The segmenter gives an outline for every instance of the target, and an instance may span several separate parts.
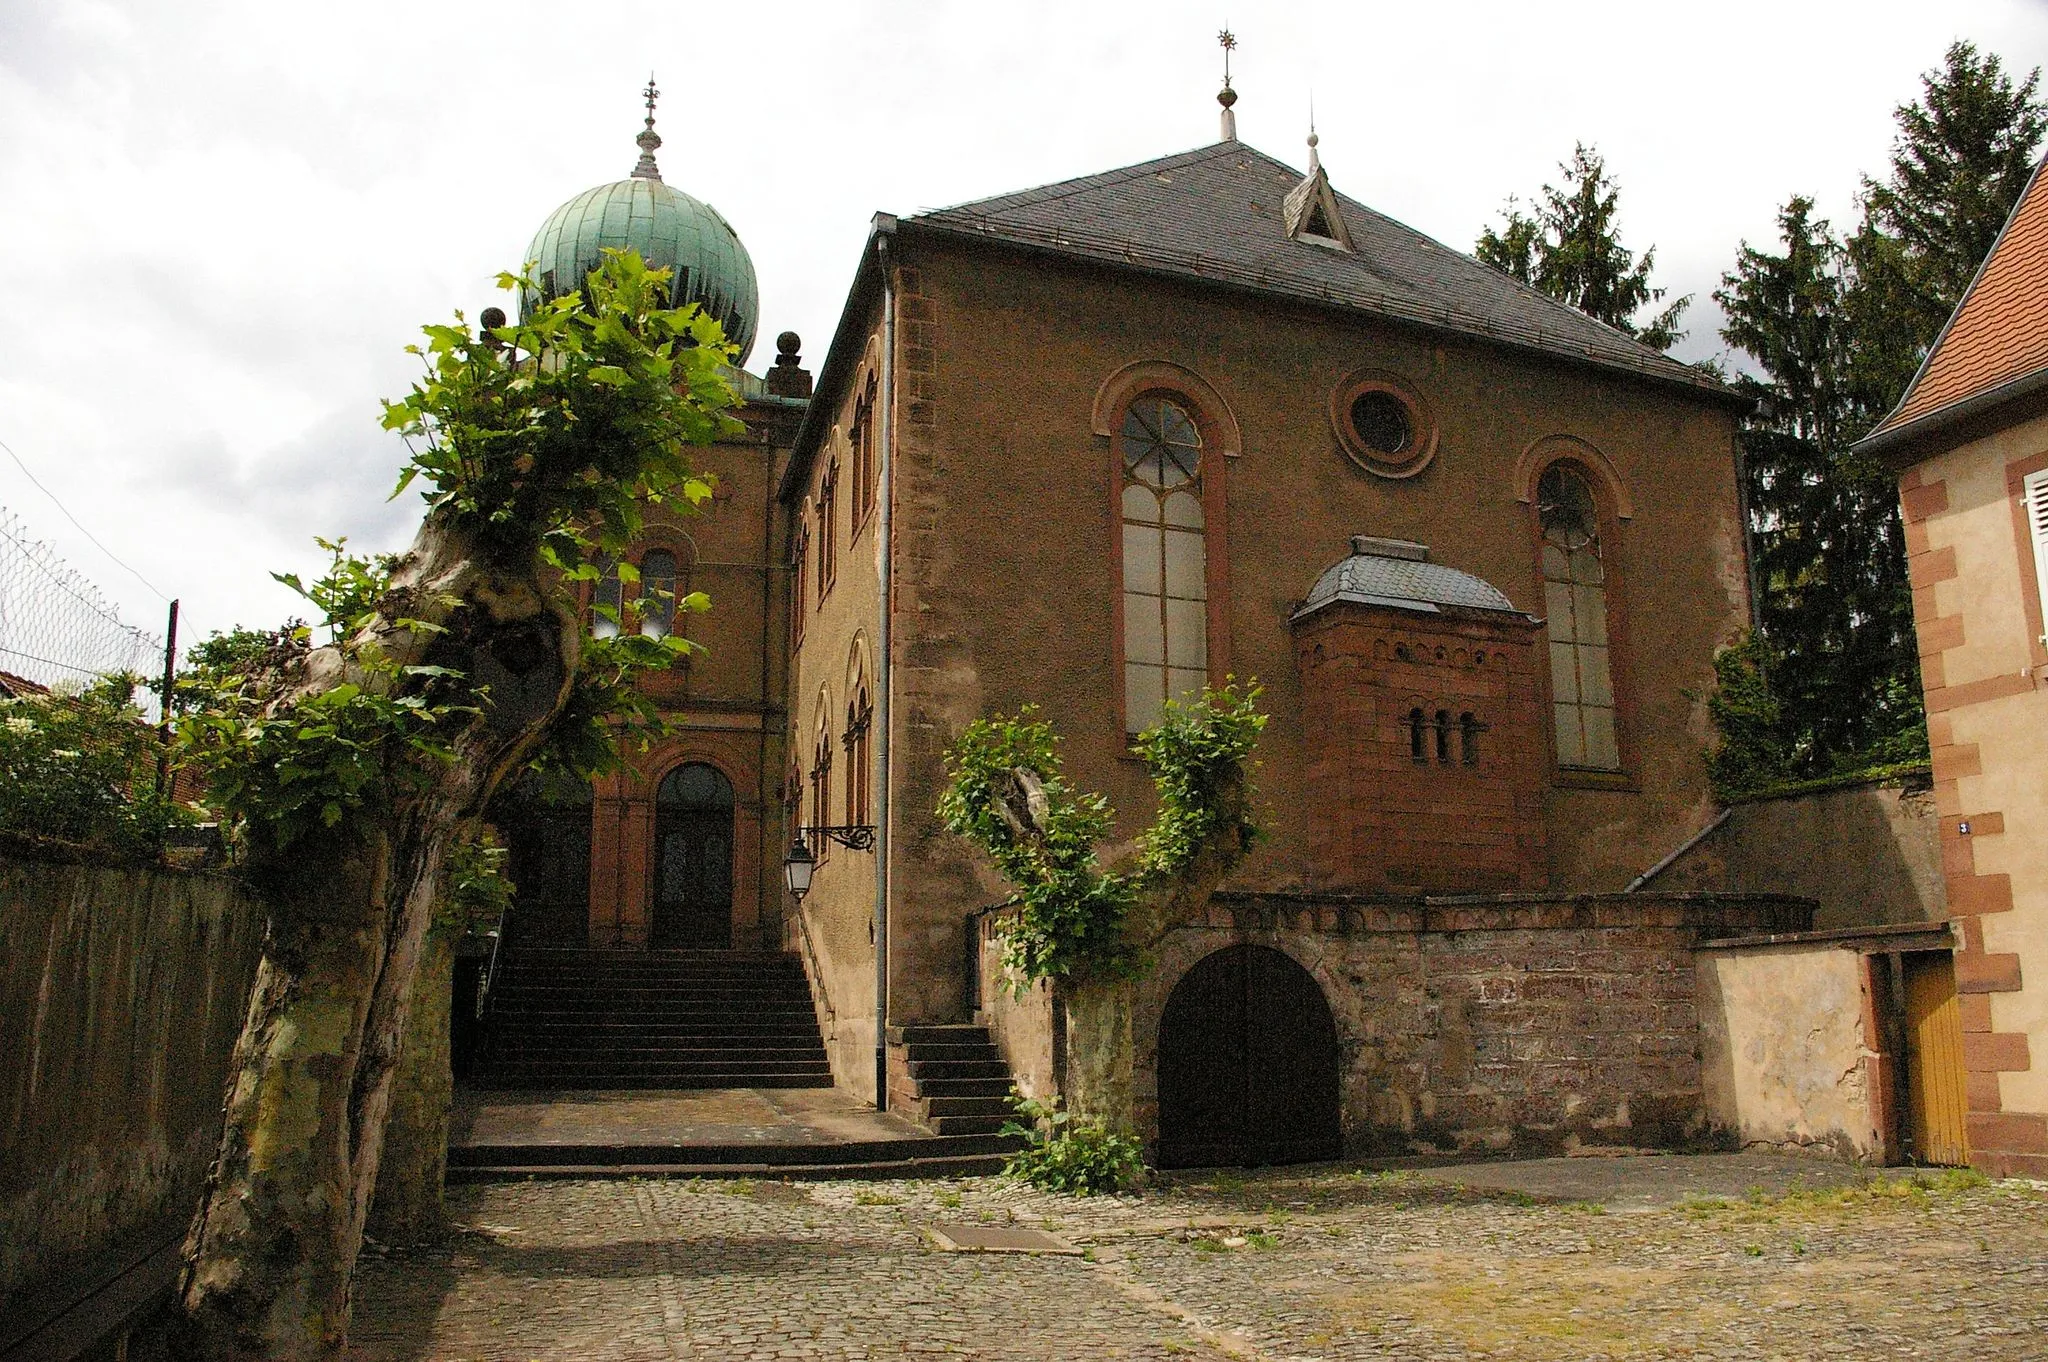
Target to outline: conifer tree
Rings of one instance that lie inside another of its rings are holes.
[[[1857,400],[1851,373],[1855,326],[1843,300],[1850,287],[1845,248],[1807,198],[1796,196],[1780,210],[1777,252],[1741,245],[1736,266],[1714,296],[1726,315],[1722,338],[1748,355],[1762,375],[1738,377],[1735,386],[1758,400],[1757,413],[1742,431],[1752,536],[1763,591],[1760,613],[1779,727],[1775,756],[1789,773],[1812,776],[1877,758],[1906,759],[1918,748],[1919,693],[1913,629],[1895,490],[1887,474],[1847,460],[1842,451],[1873,419]]]
[[[1846,241],[1812,216],[1812,200],[1795,195],[1780,212],[1778,253],[1743,246],[1715,296],[1728,318],[1720,334],[1759,371],[1736,382],[1760,401],[1743,434],[1753,545],[1764,588],[1760,608],[1782,763],[1791,774],[1813,776],[1921,755],[1924,749],[1917,661],[1896,489],[1889,473],[1854,456],[1849,449],[1896,405],[2025,187],[2048,122],[2037,96],[2038,70],[2016,85],[1993,56],[1960,41],[1946,51],[1943,68],[1924,74],[1921,99],[1895,110],[1898,130],[1887,181],[1864,180],[1863,219]]]
[[[1981,54],[1971,42],[1951,44],[1940,69],[1923,74],[1921,98],[1894,111],[1899,134],[1894,143],[1888,180],[1863,179],[1865,221],[1848,248],[1857,285],[1848,301],[1858,320],[1857,382],[1875,420],[1894,405],[1987,255],[2033,171],[2048,119],[2038,98],[2039,69],[2015,85],[1995,54]]]
[[[1665,291],[1650,284],[1656,248],[1646,249],[1639,259],[1620,242],[1617,225],[1619,185],[1608,173],[1597,150],[1578,143],[1571,160],[1560,164],[1561,184],[1546,184],[1529,214],[1514,197],[1508,200],[1500,229],[1484,228],[1474,249],[1478,258],[1544,293],[1566,303],[1656,349],[1665,350],[1684,337],[1678,323],[1692,299],[1683,296],[1639,323],[1638,313],[1663,301]]]

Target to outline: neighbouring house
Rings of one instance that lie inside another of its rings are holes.
[[[705,451],[720,492],[705,514],[659,524],[633,555],[643,585],[712,595],[711,613],[683,617],[607,578],[596,599],[626,609],[625,628],[688,628],[709,651],[651,687],[679,732],[592,789],[523,788],[503,809],[521,892],[487,1080],[541,1084],[833,1082],[949,1129],[994,1129],[1008,1075],[1041,1094],[1059,1083],[1058,1017],[997,1008],[982,949],[1007,886],[935,817],[946,747],[973,717],[1038,703],[1064,734],[1068,774],[1114,801],[1126,835],[1150,817],[1151,786],[1127,744],[1172,698],[1256,676],[1271,718],[1258,758],[1268,836],[1203,922],[1162,951],[1137,1038],[1142,1116],[1169,1155],[1271,1158],[1311,1149],[1674,1143],[1703,1133],[1692,948],[1700,939],[1807,927],[1812,905],[1771,895],[1621,893],[1715,816],[1701,753],[1714,654],[1751,620],[1733,438],[1746,403],[1715,380],[1337,192],[1312,141],[1305,171],[1238,141],[1226,105],[1223,137],[1196,150],[954,208],[874,221],[814,388],[788,333],[764,378],[738,372],[747,435]],[[651,108],[632,176],[566,202],[530,248],[544,291],[573,288],[604,247],[634,246],[723,322],[745,355],[758,326],[754,269],[725,219],[659,178]],[[1275,1047],[1307,1064],[1297,1139],[1274,1127]],[[781,863],[796,840],[816,862],[806,897],[784,892]],[[1188,1135],[1194,1112],[1230,1112],[1221,1143]],[[602,1012],[605,1025],[558,1026],[562,1009]],[[672,951],[735,951],[722,967]]]
[[[1956,1022],[1965,1077],[1966,1132],[1970,1161],[1994,1173],[2048,1174],[2048,692],[2048,632],[2043,632],[2048,603],[2048,189],[2038,168],[1985,262],[1896,409],[1856,449],[1897,471],[1905,522],[1949,907],[1960,937],[1954,958]]]

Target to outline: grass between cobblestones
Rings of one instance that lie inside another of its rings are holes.
[[[1958,1173],[1860,1179],[1792,1161],[1746,1194],[1694,1194],[1648,1209],[1455,1184],[1445,1174],[1336,1169],[1173,1175],[1132,1196],[1056,1196],[992,1179],[889,1183],[617,1182],[504,1184],[451,1191],[462,1232],[434,1248],[367,1260],[359,1278],[355,1355],[364,1358],[976,1358],[1505,1359],[2042,1358],[2048,1351],[2048,1199],[2039,1188]],[[1081,1259],[945,1254],[932,1249],[927,1225],[1018,1224],[1050,1230],[1084,1249]]]

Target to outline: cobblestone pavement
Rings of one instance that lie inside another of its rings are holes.
[[[885,1359],[932,1356],[1014,1359],[1554,1359],[2048,1359],[2048,1188],[1946,1175],[1869,1180],[1827,1165],[1748,1157],[1746,1161],[1619,1160],[1592,1172],[1529,1169],[1521,1182],[1585,1190],[1599,1200],[1565,1201],[1499,1185],[1461,1186],[1458,1170],[1383,1172],[1332,1170],[1186,1175],[1134,1197],[1079,1199],[1044,1194],[992,1179],[903,1183],[543,1182],[460,1187],[449,1194],[461,1231],[440,1248],[363,1259],[352,1355],[364,1359]],[[934,1249],[924,1227],[943,1224],[1039,1226],[1087,1250],[1085,1258],[945,1254]],[[1495,1165],[1465,1181],[1514,1182]],[[1643,1187],[1690,1188],[1658,1202]]]

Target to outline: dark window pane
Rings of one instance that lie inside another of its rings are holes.
[[[1353,427],[1358,439],[1373,452],[1389,456],[1401,454],[1409,448],[1413,438],[1412,426],[1406,405],[1391,393],[1376,390],[1364,393],[1354,400],[1350,414]]]

